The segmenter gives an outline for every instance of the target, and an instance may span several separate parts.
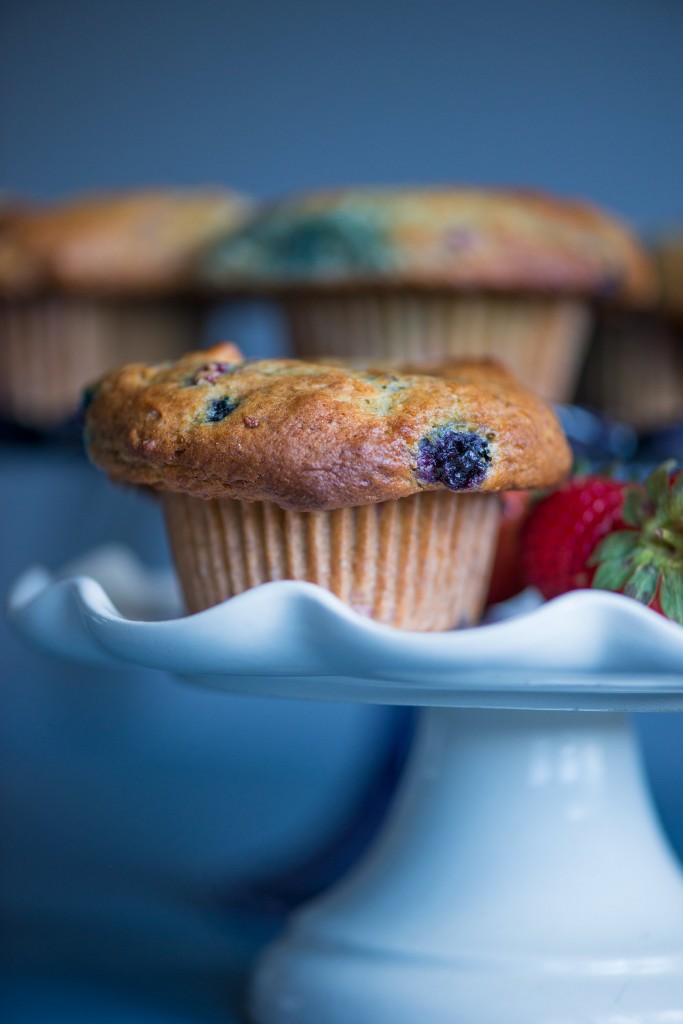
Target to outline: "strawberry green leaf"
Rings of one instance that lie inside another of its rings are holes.
[[[629,487],[626,492],[622,512],[622,519],[628,525],[634,527],[638,527],[642,526],[647,517],[649,509],[649,503],[646,495],[643,489],[639,486]]]
[[[662,610],[667,617],[683,625],[683,573],[682,569],[666,568],[663,573],[660,594],[660,601]]]
[[[679,522],[683,521],[683,472],[679,472],[674,479],[671,489],[669,503],[672,519]]]
[[[670,487],[670,476],[676,465],[675,460],[669,460],[659,466],[651,472],[645,481],[645,488],[650,499],[656,507],[664,505],[668,499]]]
[[[634,570],[631,562],[627,560],[617,559],[611,560],[603,561],[598,568],[591,584],[593,588],[614,591],[621,591]]]
[[[598,544],[589,558],[587,564],[592,567],[604,561],[614,559],[623,560],[627,558],[638,544],[640,539],[640,533],[635,530],[619,530],[604,537]]]
[[[659,569],[651,563],[637,566],[624,586],[624,594],[648,606],[653,600],[658,588],[660,577]]]

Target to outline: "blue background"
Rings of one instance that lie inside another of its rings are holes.
[[[153,3],[149,0],[6,0],[0,7],[0,189],[9,193],[49,197],[112,186],[225,183],[259,197],[329,184],[454,181],[532,185],[597,200],[649,233],[683,219],[683,6],[676,0],[479,0],[475,3],[239,0]],[[0,900],[4,1015],[11,1024],[33,1021],[226,1021],[249,953],[260,942],[262,923],[244,924],[228,897],[246,878],[296,862],[332,834],[376,770],[393,716],[380,709],[232,700],[183,688],[165,677],[143,672],[92,674],[29,652],[0,622],[2,659]],[[79,456],[45,449],[20,452],[7,446],[1,451],[1,590],[29,563],[38,559],[54,568],[104,540],[125,540],[155,565],[167,558],[156,509],[129,494],[114,493]],[[679,855],[683,856],[683,718],[664,714],[637,719],[658,808]],[[255,307],[213,324],[213,335],[227,331],[253,351],[273,351],[281,344],[277,322]]]
[[[0,17],[0,82],[3,98],[0,122],[5,188],[51,196],[90,187],[167,183],[227,182],[260,196],[330,183],[452,180],[530,184],[593,198],[649,228],[683,215],[682,79],[683,8],[677,0],[480,0],[476,3],[313,0],[198,0],[194,2],[133,0],[5,0]]]

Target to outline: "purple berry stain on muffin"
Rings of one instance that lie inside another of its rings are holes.
[[[215,362],[210,362],[200,367],[193,376],[190,383],[194,385],[204,382],[212,384],[219,380],[221,377],[234,371],[238,364]]]
[[[228,396],[216,399],[209,403],[206,409],[204,422],[209,423],[213,423],[220,422],[236,409],[239,403]]]
[[[446,250],[450,252],[458,252],[468,250],[472,248],[476,239],[476,234],[472,229],[464,226],[455,226],[446,231],[443,237],[443,243]]]
[[[451,489],[457,491],[472,489],[483,482],[491,462],[490,444],[487,439],[478,434],[447,427],[421,439],[418,445],[417,472],[420,479],[429,484],[442,484]]]

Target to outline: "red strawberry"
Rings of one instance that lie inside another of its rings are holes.
[[[608,478],[593,476],[575,478],[540,502],[529,517],[522,541],[522,558],[527,580],[549,598],[573,589],[590,586],[624,593],[683,625],[683,473],[671,474],[674,463],[666,463],[652,472],[643,485],[619,483]]]
[[[537,587],[547,599],[572,590],[591,586],[596,570],[588,565],[588,560],[600,540],[609,533],[624,526],[621,515],[625,491],[623,484],[604,476],[576,476],[537,503],[531,512],[523,531],[521,542],[521,561],[526,583]]]
[[[511,491],[502,493],[502,511],[500,528],[487,600],[487,606],[507,600],[521,591],[526,586],[520,558],[520,539],[522,528],[527,517],[532,491]]]

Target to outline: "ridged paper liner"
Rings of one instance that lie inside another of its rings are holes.
[[[565,401],[572,397],[585,350],[591,315],[588,305],[579,299],[560,297],[507,296],[432,292],[349,292],[344,294],[305,292],[284,299],[284,310],[296,356],[304,358],[341,357],[355,362],[434,363],[445,359],[494,357],[506,365],[525,385],[548,400]]]
[[[683,326],[679,329],[654,314],[623,311],[601,318],[588,354],[579,386],[578,401],[589,407],[603,412],[640,430],[653,430],[674,424],[683,417]]]
[[[447,629],[478,622],[485,601],[498,528],[500,505],[496,494],[455,494],[448,492],[426,492],[399,500],[326,512],[292,512],[264,502],[247,503],[228,499],[208,501],[181,494],[163,494],[165,516],[173,556],[189,612],[200,611],[263,582],[287,579],[314,582],[326,588],[363,615],[400,628],[426,631]]]
[[[174,359],[184,352],[197,347],[201,318],[197,306],[167,301],[142,301],[94,300],[65,297],[53,297],[22,301],[0,302],[0,415],[24,425],[44,429],[57,426],[70,418],[78,408],[83,387],[111,368],[130,361],[154,362],[169,358]]]

